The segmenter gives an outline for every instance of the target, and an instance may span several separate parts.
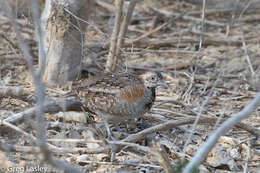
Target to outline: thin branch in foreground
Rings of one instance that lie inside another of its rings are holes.
[[[20,128],[12,124],[0,119],[0,125],[3,125],[11,129],[12,129],[17,132],[21,134],[30,139],[33,143],[37,143],[37,138],[33,136],[34,135],[28,133],[24,131]],[[53,149],[56,149],[57,147],[51,144],[47,143],[47,145]]]
[[[17,38],[19,42],[18,44],[24,55],[24,57],[28,65],[30,71],[33,77],[33,82],[35,87],[35,91],[37,95],[37,105],[35,111],[37,116],[37,120],[35,126],[36,131],[38,136],[37,143],[40,148],[41,152],[44,156],[44,162],[46,162],[53,166],[57,167],[66,171],[67,172],[74,172],[78,173],[83,172],[83,171],[71,165],[64,162],[57,161],[52,159],[52,156],[50,151],[48,148],[46,141],[46,132],[45,127],[46,127],[45,123],[44,109],[43,111],[45,99],[45,86],[42,81],[41,72],[42,71],[43,73],[45,66],[45,53],[43,44],[42,35],[40,28],[40,24],[38,11],[33,8],[38,8],[38,1],[33,1],[34,0],[31,1],[33,10],[32,10],[35,23],[36,27],[37,33],[36,33],[39,39],[40,54],[39,58],[41,58],[40,62],[44,65],[41,65],[40,70],[35,71],[33,64],[33,59],[29,51],[29,48],[27,44],[25,44],[24,39],[16,24],[16,21],[13,15],[11,7],[9,3],[6,3],[7,11],[9,18],[16,34]]]
[[[5,3],[6,7],[7,13],[13,28],[16,34],[18,41],[19,48],[20,48],[23,53],[25,59],[28,65],[28,66],[33,78],[33,82],[35,86],[35,88],[37,95],[37,107],[36,111],[38,116],[37,116],[39,120],[38,122],[37,129],[38,134],[40,134],[40,141],[43,142],[44,142],[45,136],[45,132],[44,127],[45,123],[44,123],[43,105],[45,97],[45,87],[40,78],[39,73],[37,73],[34,67],[33,63],[33,59],[30,53],[29,48],[27,44],[25,44],[24,39],[22,35],[17,26],[15,18],[13,14],[13,12],[9,3]]]
[[[260,91],[251,102],[239,112],[228,119],[212,134],[202,147],[200,147],[200,148],[184,170],[184,173],[189,173],[192,169],[194,167],[199,165],[206,157],[210,151],[214,146],[220,137],[224,134],[235,125],[241,121],[243,119],[247,118],[260,104]]]
[[[45,70],[46,62],[46,56],[45,47],[43,39],[43,35],[40,24],[40,20],[39,9],[37,1],[32,1],[32,7],[33,17],[35,25],[36,31],[36,35],[38,36],[39,42],[39,57],[40,62],[39,75],[41,79]]]
[[[214,83],[214,84],[209,93],[209,96],[207,97],[206,98],[203,102],[199,109],[198,115],[197,113],[196,115],[196,119],[192,126],[191,132],[194,132],[198,123],[198,121],[202,116],[202,112],[205,106],[207,105],[213,94],[214,90],[219,82],[220,78],[222,75],[222,73],[220,73],[217,78],[215,82]],[[190,142],[191,138],[193,134],[194,133],[190,133],[188,136],[188,138],[185,143],[184,148],[183,152],[184,150],[185,152],[188,145]],[[218,121],[215,122],[219,122],[220,118]]]

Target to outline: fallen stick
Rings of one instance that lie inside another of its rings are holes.
[[[81,108],[82,104],[80,101],[74,100],[69,100],[53,101],[46,103],[43,107],[43,111],[46,113],[56,113],[62,111],[82,111]],[[31,118],[35,117],[36,112],[38,108],[37,107],[33,107],[23,112],[18,113],[5,119],[4,121],[11,123],[16,123],[21,122],[27,119],[31,119]]]

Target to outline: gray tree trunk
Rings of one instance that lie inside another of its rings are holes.
[[[81,67],[81,63],[84,33],[85,33],[87,23],[83,21],[87,20],[91,5],[91,0],[46,0],[44,9],[42,14],[41,21],[41,25],[43,33],[46,55],[46,69],[44,73],[43,78],[46,83],[50,85],[61,84],[65,84],[69,80],[73,80],[79,75]]]

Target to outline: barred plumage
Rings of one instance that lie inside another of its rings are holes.
[[[153,104],[155,100],[155,90],[157,86],[167,86],[162,79],[162,74],[155,72],[148,72],[140,76],[134,74],[128,73],[103,73],[93,78],[86,81],[82,81],[81,87],[79,88],[80,92],[79,96],[82,100],[86,109],[90,112],[94,114],[101,114],[102,117],[109,122],[120,121],[131,119],[138,117],[149,111]]]

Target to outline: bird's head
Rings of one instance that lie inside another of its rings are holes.
[[[141,76],[144,82],[144,85],[148,88],[155,88],[160,86],[161,87],[165,89],[169,88],[168,87],[167,83],[164,82],[162,74],[159,72],[147,72],[141,75]]]

